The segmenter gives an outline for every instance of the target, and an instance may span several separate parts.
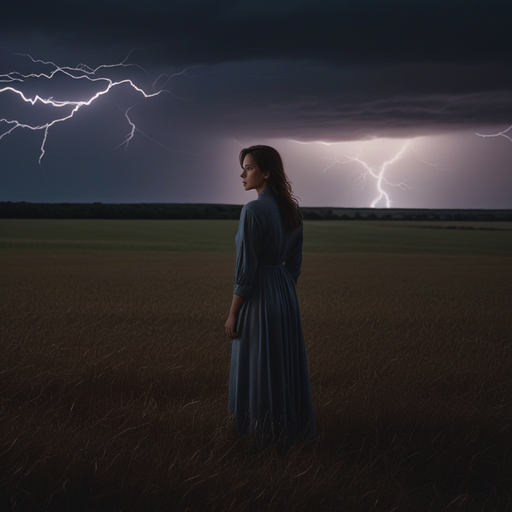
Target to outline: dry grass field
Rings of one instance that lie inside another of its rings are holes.
[[[476,223],[464,225],[386,222],[310,222],[305,225],[306,240],[303,271],[298,288],[309,360],[312,390],[319,435],[315,442],[295,446],[283,456],[270,449],[258,453],[231,432],[227,416],[227,392],[230,346],[222,331],[232,294],[236,221],[32,221],[0,220],[0,510],[31,511],[259,511],[506,511],[512,509],[512,236],[510,223]]]

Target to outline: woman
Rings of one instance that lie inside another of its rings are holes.
[[[304,341],[295,285],[301,270],[303,236],[302,217],[278,152],[272,147],[259,145],[243,149],[240,154],[244,190],[256,190],[259,198],[246,204],[242,210],[236,241],[237,252],[233,301],[225,328],[227,336],[233,340],[229,386],[229,412],[233,415],[236,428],[240,434],[252,434],[260,446],[274,442],[288,446],[298,439],[311,439],[316,435]]]

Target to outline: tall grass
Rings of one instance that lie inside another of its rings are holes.
[[[512,454],[510,444],[512,425],[512,276],[509,255],[457,255],[451,250],[440,254],[306,251],[298,291],[305,333],[319,438],[312,443],[294,446],[287,454],[254,451],[249,441],[233,435],[226,412],[230,346],[222,331],[231,298],[234,254],[221,250],[143,250],[134,235],[135,250],[87,245],[81,250],[30,243],[0,252],[0,385],[2,416],[0,427],[0,479],[4,509],[23,510],[233,510],[303,510],[502,511],[511,509]],[[331,233],[319,238],[327,244],[341,227],[334,222]]]

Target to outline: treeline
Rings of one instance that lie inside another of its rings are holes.
[[[402,220],[425,221],[512,221],[512,210],[456,209],[420,209],[376,208],[310,208],[306,207],[302,209],[305,219],[312,220]]]
[[[239,219],[242,206],[238,205],[196,204],[188,204],[130,203],[123,204],[101,203],[39,203],[17,202],[0,202],[0,218],[37,218],[60,219]]]
[[[127,203],[123,204],[103,203],[40,203],[18,202],[0,202],[0,218],[17,218],[78,219],[239,219],[242,206],[238,205],[181,203]],[[305,220],[408,220],[451,221],[512,221],[512,210],[454,209],[402,209],[352,208],[302,207]]]

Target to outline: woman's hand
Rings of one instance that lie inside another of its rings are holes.
[[[233,295],[233,298],[228,318],[226,322],[225,327],[226,335],[231,339],[235,339],[239,338],[239,334],[236,331],[237,322],[238,318],[238,313],[245,300],[243,296]]]
[[[228,318],[225,324],[225,331],[227,336],[231,339],[236,339],[240,337],[236,331],[237,319],[237,314],[231,313],[230,313]]]

